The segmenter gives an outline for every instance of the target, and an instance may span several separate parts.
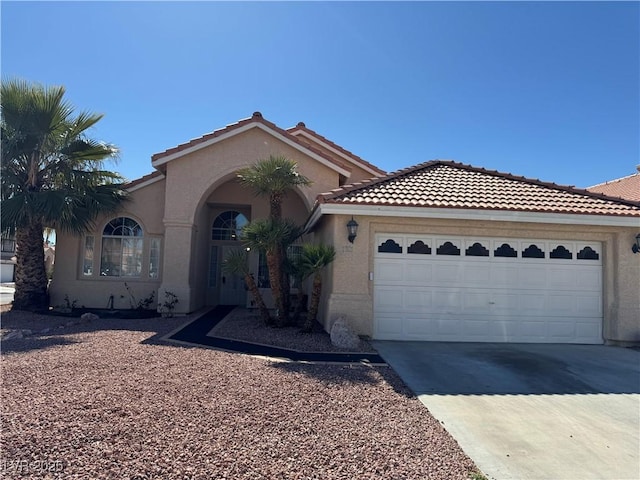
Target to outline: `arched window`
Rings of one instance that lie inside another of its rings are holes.
[[[119,217],[110,221],[105,227],[102,234],[102,246],[100,274],[104,276],[127,277],[137,277],[141,275],[143,254],[143,228],[134,220],[127,217]]]
[[[225,211],[216,217],[213,223],[211,238],[213,240],[239,240],[242,228],[249,222],[246,216],[239,212],[235,211]]]

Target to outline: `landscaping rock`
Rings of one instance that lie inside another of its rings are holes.
[[[344,317],[339,317],[332,326],[330,334],[331,341],[334,346],[341,348],[357,350],[360,346],[360,340],[356,333],[351,329]]]
[[[20,339],[24,338],[24,336],[21,330],[16,330],[10,332],[4,336],[3,340],[7,340]]]
[[[101,318],[96,314],[87,312],[87,313],[82,314],[80,318],[83,322],[84,323],[88,323],[93,321],[97,321]]]

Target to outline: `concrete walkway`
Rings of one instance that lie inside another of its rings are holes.
[[[13,302],[13,299],[15,290],[13,282],[6,284],[0,284],[0,305],[7,305]]]
[[[374,346],[430,411],[454,437],[489,479],[634,479],[640,479],[640,351],[613,347],[577,345],[530,345],[406,342],[376,342]]]

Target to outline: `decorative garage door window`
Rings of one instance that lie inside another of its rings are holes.
[[[143,247],[143,228],[134,220],[127,217],[119,217],[110,221],[103,230],[102,241],[101,266],[100,271],[101,276],[132,277],[140,277],[142,269]]]
[[[395,254],[399,253],[403,253],[403,249],[400,243],[399,243],[392,238],[388,238],[378,245],[378,253],[391,253]]]
[[[214,240],[225,240],[238,241],[240,237],[242,228],[249,222],[246,216],[239,212],[235,211],[225,211],[216,217],[213,223],[211,239]]]
[[[501,258],[507,259],[518,258],[534,261],[592,261],[600,264],[600,244],[596,242],[591,244],[585,242],[512,239],[478,238],[461,238],[440,236],[406,237],[378,234],[376,238],[376,256],[396,255],[409,256],[418,256],[430,255],[444,258],[448,256],[456,257],[461,256],[467,257]],[[403,245],[407,245],[406,251]]]

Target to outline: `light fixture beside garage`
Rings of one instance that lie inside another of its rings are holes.
[[[635,238],[635,242],[632,248],[633,253],[639,253],[640,251],[640,233],[638,234],[637,234]]]
[[[349,242],[353,243],[357,235],[358,226],[359,226],[352,216],[351,220],[346,224],[346,225],[348,232],[348,238]]]

